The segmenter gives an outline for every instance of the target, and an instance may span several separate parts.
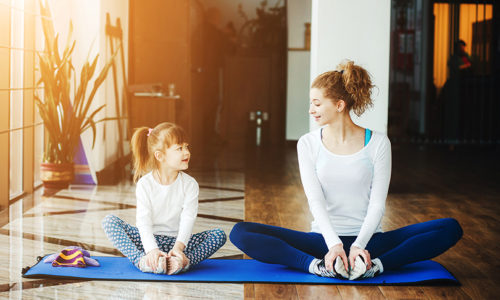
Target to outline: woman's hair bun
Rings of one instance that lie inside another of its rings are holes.
[[[355,114],[359,116],[368,108],[372,107],[373,103],[371,97],[371,91],[374,86],[372,83],[370,75],[365,69],[358,65],[354,64],[354,62],[349,60],[345,60],[338,65],[337,70],[342,73],[342,79],[345,90],[352,99],[353,101],[352,108]]]

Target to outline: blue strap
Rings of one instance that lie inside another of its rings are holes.
[[[371,130],[366,128],[365,131],[365,139],[364,146],[366,146],[369,142],[371,138],[372,132]],[[320,136],[322,140],[322,132],[323,128],[321,128],[320,131]]]
[[[365,141],[364,145],[366,146],[369,142],[371,138],[372,132],[372,131],[366,128],[365,131]]]

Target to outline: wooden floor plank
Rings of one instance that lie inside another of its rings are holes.
[[[343,299],[358,299],[362,300],[367,299],[371,300],[386,299],[386,298],[379,288],[378,286],[349,286],[345,285],[343,286],[338,286],[339,293]]]
[[[466,294],[461,288],[442,286],[423,286],[422,289],[427,299],[432,299],[430,300],[437,299],[471,299],[471,297]],[[479,299],[487,299],[485,298],[476,298]]]
[[[298,299],[297,292],[294,285],[282,284],[255,284],[255,299],[288,299],[293,300]]]
[[[496,281],[492,279],[488,278],[462,278],[462,290],[472,299],[495,299],[499,298],[500,292],[500,286],[498,283],[498,275]]]
[[[337,286],[331,285],[296,285],[297,293],[299,299],[304,300],[312,300],[331,299],[333,300],[342,299],[342,298],[338,289]]]
[[[245,284],[244,287],[244,299],[253,300],[255,300],[255,289],[254,284]]]
[[[385,298],[390,299],[427,299],[426,295],[422,288],[417,286],[416,287],[398,286],[381,286],[379,288]]]

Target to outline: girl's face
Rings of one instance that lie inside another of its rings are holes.
[[[178,171],[184,170],[188,169],[188,166],[190,158],[190,152],[188,148],[189,145],[186,143],[181,144],[174,144],[167,148],[165,148],[164,152],[156,151],[160,153],[155,153],[155,157],[159,162],[161,168],[166,167]]]
[[[323,89],[311,88],[310,93],[310,101],[309,112],[316,122],[321,126],[331,123],[340,113],[339,111],[338,102],[336,103],[331,99],[324,97]]]

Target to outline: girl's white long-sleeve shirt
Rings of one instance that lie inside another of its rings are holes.
[[[322,127],[306,134],[300,138],[297,145],[298,157],[301,179],[313,218],[311,230],[322,234],[329,249],[336,244],[342,243],[339,236],[358,236],[352,245],[364,249],[374,233],[382,231],[380,224],[385,210],[385,206],[391,175],[391,143],[385,134],[374,132],[368,144],[362,150],[350,155],[337,155],[328,150],[322,142],[321,133]]]
[[[191,235],[197,214],[198,206],[199,185],[194,178],[183,172],[180,171],[175,181],[169,185],[162,185],[154,179],[152,171],[139,179],[136,188],[137,207],[136,212],[136,225],[139,231],[145,252],[147,253],[153,249],[158,248],[154,235],[160,235],[177,236],[176,241],[179,241],[187,245]]]

